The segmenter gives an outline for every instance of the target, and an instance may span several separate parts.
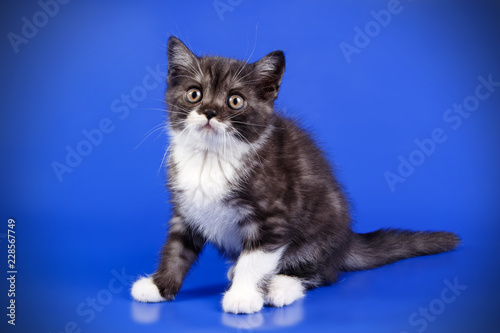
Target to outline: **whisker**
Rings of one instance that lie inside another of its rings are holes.
[[[161,99],[153,97],[152,96],[151,100],[159,101],[163,103],[165,103],[165,100],[163,99]]]
[[[151,111],[149,110],[156,111],[160,111],[164,112],[169,111],[165,108],[166,109],[162,108],[141,108],[138,110],[146,110]]]
[[[173,145],[173,141],[172,143],[171,141],[165,152],[161,161],[160,165],[158,169],[157,175],[159,175],[161,169],[164,165],[165,159],[169,154]],[[190,133],[193,127],[192,124],[188,124],[181,132],[179,135],[179,136],[183,134],[187,129],[191,129],[189,133]]]
[[[255,147],[253,147],[251,143],[236,129],[235,129],[234,133],[243,141],[248,144],[251,149],[252,150],[253,150],[260,163],[260,165],[263,165],[263,162],[261,157],[259,154],[259,153]]]
[[[232,78],[233,82],[236,79],[239,74],[240,70],[245,66],[245,62],[242,61],[233,75]],[[243,59],[246,59],[247,51],[248,53],[249,43],[248,32],[246,32],[247,44],[246,51],[245,49],[245,54]]]
[[[162,122],[162,123],[156,125],[151,129],[149,130],[145,136],[141,141],[134,149],[135,150],[150,136],[155,132],[161,129],[165,129],[166,124]]]
[[[194,81],[198,81],[192,76],[186,75],[176,75],[171,77],[175,78],[180,77],[184,77],[190,79]]]
[[[166,111],[171,112],[177,112],[170,109],[171,108],[177,108],[181,110],[186,112],[187,113],[191,112],[192,111],[184,107],[165,102],[167,105],[167,106],[171,107]]]
[[[250,123],[244,122],[239,121],[231,120],[232,123],[235,123],[247,125],[254,126],[267,128],[270,125],[262,125]]]
[[[238,77],[241,73],[243,69],[248,63],[248,62],[251,58],[256,48],[257,40],[257,36],[258,24],[257,22],[256,27],[255,38],[254,45],[249,57],[243,62],[242,63],[241,69],[239,69],[239,70],[235,76],[233,76],[233,80],[237,81],[235,82],[240,82],[238,79]]]
[[[254,68],[254,69],[245,75],[239,78],[234,82],[237,83],[241,83],[241,79],[242,80],[246,77],[254,73],[257,69],[257,67]]]

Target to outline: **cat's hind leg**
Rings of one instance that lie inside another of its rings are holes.
[[[295,277],[281,274],[277,274],[272,277],[269,281],[266,289],[265,302],[267,305],[275,307],[282,307],[288,305],[305,296],[306,289],[302,283],[302,279]]]

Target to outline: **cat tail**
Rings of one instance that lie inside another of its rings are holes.
[[[419,256],[435,254],[453,250],[459,245],[460,239],[456,234],[449,232],[439,232],[413,231],[397,229],[381,229],[376,231],[362,234],[353,233],[350,249],[345,258],[344,267],[344,271],[352,271],[370,269],[404,259]]]

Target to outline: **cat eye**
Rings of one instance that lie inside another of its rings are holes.
[[[245,100],[241,96],[237,95],[232,95],[228,97],[227,104],[230,108],[235,110],[239,110],[243,108],[245,104]]]
[[[191,103],[195,103],[199,102],[202,98],[202,93],[199,89],[195,88],[190,88],[186,93],[185,98],[187,102]]]

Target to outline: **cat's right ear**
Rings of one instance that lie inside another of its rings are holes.
[[[282,51],[275,51],[270,53],[261,59],[254,63],[253,62],[254,70],[253,74],[256,78],[255,81],[256,85],[260,92],[262,97],[273,101],[277,98],[282,79],[285,69],[285,57]]]
[[[188,71],[192,73],[198,71],[194,70],[197,69],[197,57],[176,37],[173,36],[169,38],[167,48],[168,71],[168,75],[171,75],[178,71]]]

